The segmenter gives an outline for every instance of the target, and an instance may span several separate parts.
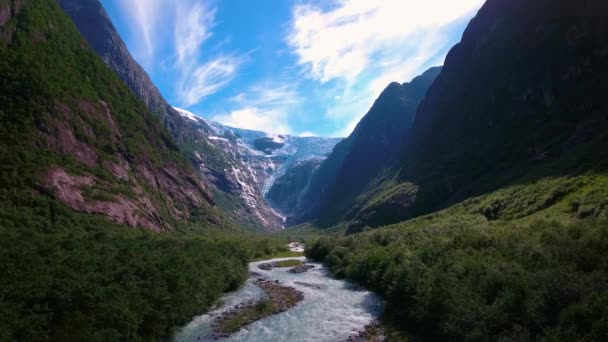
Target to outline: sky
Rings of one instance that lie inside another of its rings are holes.
[[[442,65],[448,50],[459,41],[467,24],[483,4],[483,0],[100,0],[132,54],[147,72],[170,104],[190,111],[202,117],[234,127],[301,136],[347,137],[385,87],[393,81],[406,82],[433,66]]]

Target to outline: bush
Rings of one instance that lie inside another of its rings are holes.
[[[529,224],[503,223],[499,225],[447,226],[419,226],[396,229],[383,229],[333,240],[320,240],[308,247],[307,256],[327,263],[334,275],[354,280],[386,297],[391,318],[403,329],[413,331],[426,338],[457,341],[472,340],[510,340],[517,339],[544,340],[603,340],[608,330],[608,310],[605,304],[608,298],[608,223],[604,221],[583,221],[568,225],[545,221],[539,221]]]

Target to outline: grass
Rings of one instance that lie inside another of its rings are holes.
[[[292,259],[287,259],[289,260],[284,260],[276,262],[274,267],[279,268],[293,267],[297,266],[301,266],[305,264],[305,262],[300,260]]]
[[[233,333],[239,330],[244,326],[248,324],[253,321],[266,317],[272,314],[274,310],[272,303],[268,300],[262,300],[253,305],[248,307],[233,317],[223,322],[218,326],[218,330],[224,333]]]

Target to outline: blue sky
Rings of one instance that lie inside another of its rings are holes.
[[[200,116],[232,126],[278,133],[308,136],[347,136],[384,88],[392,81],[406,82],[433,65],[441,65],[447,52],[460,39],[466,25],[482,4],[483,0],[172,0],[101,0],[132,54],[149,74],[164,96],[172,105],[189,110]]]

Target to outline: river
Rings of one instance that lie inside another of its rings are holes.
[[[286,268],[277,268],[267,271],[257,268],[259,264],[286,259],[282,258],[249,263],[249,267],[251,274],[245,285],[237,291],[226,295],[221,299],[222,307],[207,314],[196,317],[187,325],[179,330],[174,339],[175,342],[198,341],[215,341],[212,336],[213,332],[211,325],[218,315],[240,303],[259,299],[265,294],[252,282],[261,277],[277,280],[284,285],[291,286],[304,293],[304,299],[296,306],[282,313],[264,318],[247,326],[227,338],[222,338],[216,341],[278,342],[289,341],[312,341],[316,342],[327,341],[343,341],[369,323],[378,318],[383,309],[384,304],[380,298],[373,294],[345,281],[333,279],[322,264],[312,263],[316,267],[307,272],[298,274],[289,273]],[[301,285],[295,282],[318,285],[314,287]],[[303,257],[287,259],[307,260]]]

